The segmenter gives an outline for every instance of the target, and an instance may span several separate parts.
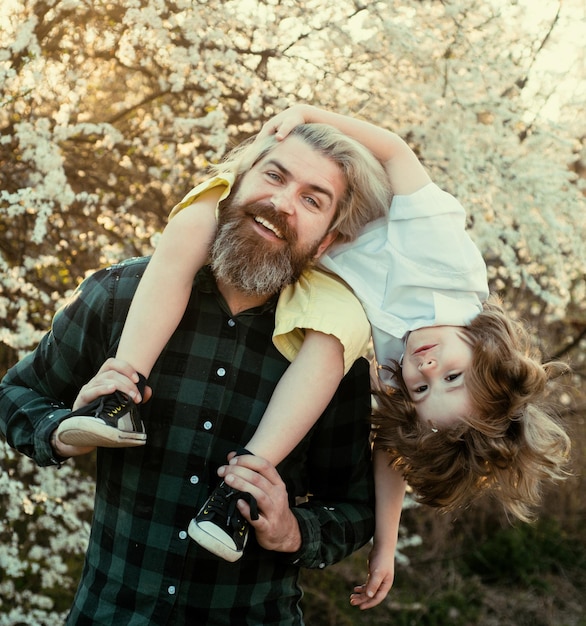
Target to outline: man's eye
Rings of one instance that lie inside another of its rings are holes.
[[[281,179],[280,175],[277,173],[272,171],[268,171],[270,172],[267,172],[267,176],[273,180],[278,181],[282,180]]]
[[[306,202],[315,208],[319,208],[319,206],[315,199],[312,197],[306,196],[308,197],[305,197]]]

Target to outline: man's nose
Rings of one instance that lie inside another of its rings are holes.
[[[287,187],[284,187],[275,191],[271,198],[271,202],[276,210],[286,213],[291,214],[294,209],[294,196],[292,190]]]

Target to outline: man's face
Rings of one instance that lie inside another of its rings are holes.
[[[417,413],[419,418],[438,427],[449,426],[468,416],[471,411],[471,402],[466,383],[467,374],[472,364],[472,349],[462,333],[461,326],[433,326],[419,329],[410,333],[406,342],[402,365],[402,376],[411,398],[415,404]]]
[[[337,206],[345,191],[346,185],[343,174],[337,165],[313,149],[301,139],[293,136],[282,141],[243,175],[233,193],[222,206],[219,217],[218,232],[212,251],[212,265],[217,278],[251,295],[269,295],[277,292],[286,284],[294,282],[313,259],[319,257],[337,235],[328,231],[336,213]]]

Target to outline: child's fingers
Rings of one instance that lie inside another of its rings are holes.
[[[354,606],[358,606],[362,611],[376,606],[382,602],[392,587],[393,577],[391,573],[382,572],[375,570],[369,577],[367,583],[354,587],[354,592],[350,598],[350,603]]]
[[[364,585],[359,585],[354,587],[354,593],[351,594],[350,599],[350,604],[353,606],[359,606],[367,600],[368,600],[367,596],[365,595],[365,591],[366,585],[362,584]]]
[[[289,134],[298,123],[290,123],[284,122],[278,125],[275,129],[275,135],[276,139],[280,141],[287,137]]]
[[[301,109],[298,107],[292,107],[276,115],[265,123],[258,134],[257,139],[262,140],[269,136],[274,135],[278,141],[284,140],[297,125],[305,123],[305,119]]]
[[[381,589],[379,589],[376,594],[372,597],[367,596],[366,593],[362,592],[352,594],[350,598],[350,602],[352,606],[356,606],[362,610],[370,609],[376,606],[382,602],[386,596],[388,591],[384,591]]]
[[[274,129],[274,133],[277,140],[280,141],[286,138],[297,126],[305,123],[303,116],[296,114],[283,115],[283,118],[279,120]]]
[[[377,570],[375,570],[368,578],[367,582],[365,586],[365,593],[367,597],[372,598],[376,595],[379,590],[384,583],[385,579],[385,574]],[[391,585],[388,585],[389,590]]]
[[[282,125],[282,114],[278,114],[278,115],[266,122],[262,127],[257,136],[257,140],[263,140],[270,136],[275,135],[277,139],[282,139],[282,136],[278,134],[280,129]]]
[[[289,128],[289,124],[277,122],[273,121],[273,122],[266,124],[262,129],[258,136],[258,139],[261,140],[265,139],[266,137],[274,135],[277,140],[280,141],[286,137],[292,129],[293,127]]]
[[[366,594],[367,598],[365,602],[361,604],[361,609],[368,609],[378,605],[384,600],[391,588],[392,583],[384,579],[371,597],[370,593],[372,592],[372,589],[368,589]]]

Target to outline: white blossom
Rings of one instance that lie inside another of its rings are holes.
[[[52,313],[92,269],[153,250],[172,206],[236,143],[257,131],[266,119],[289,104],[304,101],[362,117],[399,133],[412,145],[437,183],[457,196],[468,212],[471,234],[487,260],[491,290],[501,292],[511,307],[545,325],[568,319],[567,326],[586,323],[586,212],[584,208],[586,152],[583,112],[586,98],[582,33],[577,35],[581,2],[569,0],[560,5],[560,17],[542,46],[558,7],[556,2],[545,2],[541,12],[531,0],[460,0],[426,3],[417,1],[356,3],[351,0],[313,0],[303,3],[174,0],[120,0],[114,4],[81,0],[3,0],[0,39],[0,275],[0,342],[16,359],[33,346],[49,326]],[[75,586],[66,565],[69,558],[81,558],[87,536],[92,486],[70,468],[39,470],[1,443],[0,496],[6,511],[0,522],[0,625],[23,622],[44,625],[64,622],[51,608],[44,589],[56,585],[72,591]],[[21,523],[31,537],[50,535],[50,539],[25,554]],[[13,582],[34,574],[37,588],[18,592]],[[553,64],[550,55],[561,50],[567,63]]]

